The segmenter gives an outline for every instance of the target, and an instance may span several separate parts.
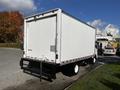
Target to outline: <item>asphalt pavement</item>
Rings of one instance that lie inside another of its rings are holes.
[[[18,49],[14,49],[8,48],[10,49],[6,48],[1,48],[0,51],[0,77],[1,79],[0,80],[6,78],[7,76],[12,74],[15,73],[20,70],[19,68],[19,64],[18,66],[19,62],[19,61],[22,55],[22,52]]]

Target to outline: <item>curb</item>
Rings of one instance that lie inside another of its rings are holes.
[[[13,50],[20,50],[22,49],[16,48],[12,48],[0,47],[0,49],[4,49]]]

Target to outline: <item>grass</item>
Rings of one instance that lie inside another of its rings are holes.
[[[20,44],[18,43],[0,43],[0,47],[11,48],[20,48]]]
[[[82,78],[80,79],[69,88],[68,90],[120,90],[120,64],[115,64],[116,63],[112,64],[106,64],[102,66],[94,71],[89,73]]]

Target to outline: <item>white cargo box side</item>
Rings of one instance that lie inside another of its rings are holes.
[[[82,58],[89,57],[95,54],[95,34],[96,30],[90,26],[85,24],[86,23],[80,22],[80,21],[76,19],[71,16],[67,15],[66,13],[62,13],[62,23],[61,27],[62,25],[61,33],[62,31],[61,36],[61,63],[69,62],[75,60]]]

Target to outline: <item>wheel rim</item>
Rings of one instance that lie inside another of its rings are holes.
[[[79,70],[79,66],[77,65],[75,65],[74,70],[75,73],[77,74]]]

